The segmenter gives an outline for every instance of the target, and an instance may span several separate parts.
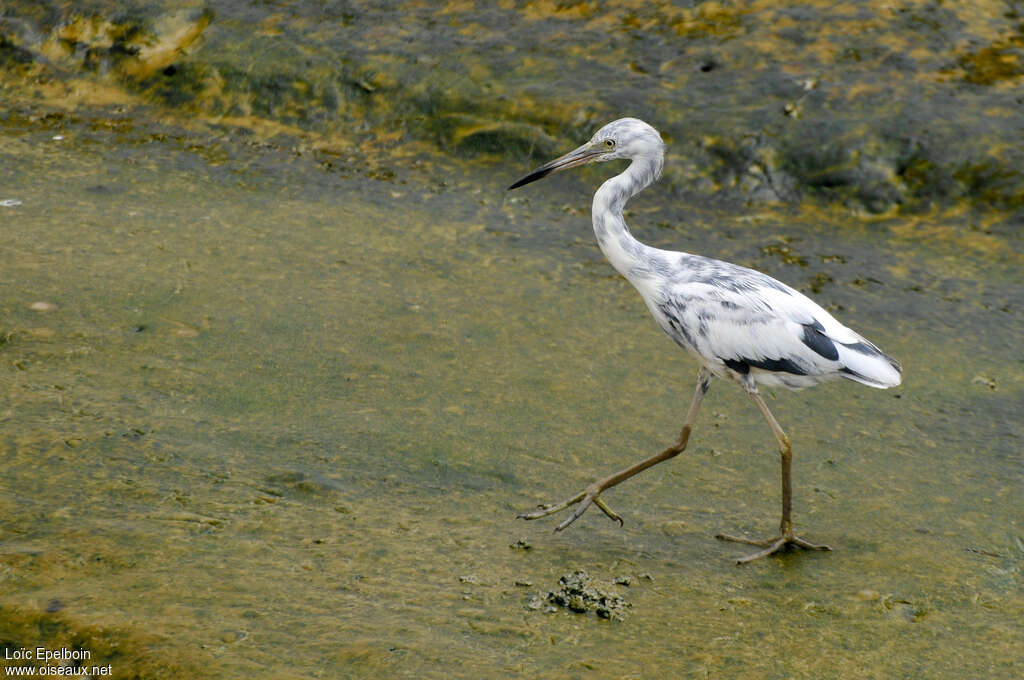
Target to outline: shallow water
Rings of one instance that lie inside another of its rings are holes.
[[[771,400],[795,444],[796,521],[806,536],[834,544],[832,554],[789,554],[737,569],[731,562],[743,549],[711,538],[720,530],[769,534],[777,521],[777,464],[769,431],[735,386],[714,384],[687,454],[610,492],[608,501],[627,518],[622,530],[593,511],[563,534],[550,534],[553,522],[517,523],[514,512],[559,498],[671,441],[692,389],[694,366],[652,325],[635,293],[600,258],[585,215],[589,176],[552,180],[528,193],[504,194],[500,186],[521,169],[468,165],[440,191],[417,170],[390,181],[338,177],[299,157],[236,147],[216,165],[196,152],[215,143],[115,141],[86,122],[15,127],[4,130],[4,192],[22,203],[4,210],[4,439],[3,604],[10,628],[35,630],[26,621],[58,617],[86,647],[108,637],[141,646],[136,659],[113,657],[115,672],[163,677],[193,663],[220,677],[528,676],[875,677],[1014,676],[1021,657],[1021,397],[1019,264],[941,240],[914,242],[907,222],[867,223],[780,211],[689,214],[651,189],[630,217],[640,237],[754,264],[806,289],[905,363],[906,384],[888,393],[839,383]],[[573,569],[582,569],[632,603],[622,621],[527,607]],[[7,644],[57,644],[25,632]]]
[[[720,200],[730,184],[710,171],[694,186],[681,171],[632,202],[627,218],[642,241],[755,266],[805,291],[904,363],[905,385],[883,392],[844,382],[768,398],[794,445],[795,521],[804,537],[833,545],[835,553],[789,553],[737,568],[743,547],[713,540],[719,531],[766,536],[778,525],[778,464],[771,433],[736,386],[714,383],[685,454],[610,491],[606,500],[626,518],[622,529],[593,509],[567,532],[550,533],[557,520],[516,521],[515,513],[554,500],[673,442],[692,391],[696,367],[654,326],[636,293],[602,260],[586,216],[592,190],[614,168],[602,166],[505,193],[533,161],[446,153],[409,139],[382,151],[326,153],[311,134],[184,121],[166,111],[95,105],[72,112],[20,99],[0,126],[0,251],[5,284],[0,303],[1,422],[0,635],[6,647],[88,648],[120,677],[634,677],[817,678],[1018,677],[1024,655],[1024,530],[1021,526],[1024,288],[1019,213],[1007,202],[952,202],[872,216],[855,202]],[[543,598],[578,568],[629,603],[618,621],[547,607]],[[691,144],[672,144],[669,168],[692,164]]]

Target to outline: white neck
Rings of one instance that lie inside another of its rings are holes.
[[[592,210],[593,228],[602,252],[619,273],[639,287],[639,281],[650,277],[652,260],[660,260],[659,252],[635,239],[629,230],[621,213],[628,199],[659,178],[664,159],[659,156],[635,158],[624,172],[606,181],[594,195]]]

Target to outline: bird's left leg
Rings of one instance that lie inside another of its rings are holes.
[[[577,519],[593,504],[603,511],[609,518],[622,524],[622,518],[609,507],[599,496],[604,491],[647,469],[656,464],[674,457],[684,451],[701,403],[710,386],[711,375],[704,367],[699,371],[696,389],[677,443],[663,451],[603,479],[595,482],[576,495],[560,503],[541,506],[538,511],[516,515],[521,519],[532,520],[547,516],[578,504],[574,512],[556,527],[555,531],[562,531]]]
[[[811,543],[795,535],[792,518],[792,490],[791,473],[792,451],[789,439],[770,411],[754,384],[744,385],[748,393],[758,406],[770,426],[779,446],[781,457],[782,497],[782,513],[779,535],[771,539],[759,541],[722,534],[715,535],[719,539],[759,546],[765,549],[738,559],[736,563],[741,564],[770,555],[790,545],[813,550],[831,550],[830,546]]]

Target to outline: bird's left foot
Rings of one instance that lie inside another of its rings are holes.
[[[595,485],[561,503],[549,505],[541,505],[537,511],[517,514],[517,518],[527,520],[538,519],[550,515],[578,504],[578,506],[568,518],[555,527],[556,532],[564,529],[570,525],[577,519],[593,504],[603,511],[605,515],[622,526],[624,520],[616,513],[599,497],[600,491]]]
[[[786,534],[770,539],[760,541],[717,533],[716,538],[720,540],[735,542],[762,547],[764,549],[737,559],[737,564],[743,564],[776,553],[790,546],[798,547],[802,549],[811,550],[831,551],[832,547],[822,544],[815,544],[800,538],[793,533]]]

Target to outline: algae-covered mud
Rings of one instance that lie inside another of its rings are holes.
[[[65,665],[124,678],[371,677],[1017,678],[1024,672],[1023,363],[1021,16],[1020,3],[456,3],[35,3],[10,2],[0,9],[0,461],[0,663],[10,667]],[[795,520],[803,537],[835,546],[834,553],[788,553],[737,568],[741,547],[714,541],[717,532],[769,535],[778,522],[778,462],[770,432],[740,389],[714,383],[685,454],[613,489],[607,501],[626,518],[622,529],[593,510],[560,535],[551,522],[521,523],[514,514],[557,499],[673,442],[697,369],[652,323],[637,294],[603,260],[589,227],[590,192],[616,168],[605,164],[506,195],[511,180],[620,115],[642,116],[671,142],[664,179],[631,203],[627,218],[642,241],[752,265],[802,290],[903,362],[905,385],[885,392],[845,383],[767,396],[794,443]]]
[[[1021,80],[1024,75],[1022,9],[1017,2],[944,3],[940,2],[609,2],[366,2],[292,3],[276,8],[242,2],[121,4],[98,0],[73,4],[12,1],[0,17],[0,64],[11,76],[4,85],[7,92],[51,102],[149,102],[197,122],[266,133],[305,131],[311,147],[345,157],[394,162],[423,142],[460,156],[491,153],[546,156],[566,138],[581,140],[592,127],[627,112],[656,122],[686,154],[669,172],[675,184],[715,195],[738,195],[761,201],[828,200],[870,213],[926,211],[934,205],[962,199],[988,206],[1021,206]]]

